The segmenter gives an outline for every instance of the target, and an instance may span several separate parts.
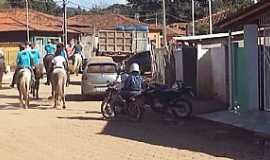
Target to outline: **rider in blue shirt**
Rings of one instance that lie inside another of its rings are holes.
[[[40,64],[40,56],[39,49],[35,47],[35,44],[31,44],[31,52],[33,60],[33,65],[35,66]]]
[[[10,87],[14,88],[14,85],[17,78],[17,73],[20,69],[25,68],[26,68],[30,69],[32,76],[31,75],[32,79],[32,83],[34,80],[33,71],[31,67],[32,67],[32,62],[33,64],[32,60],[33,60],[32,58],[31,51],[27,49],[26,51],[25,45],[20,45],[20,49],[17,55],[17,61],[16,59],[17,65],[15,72],[13,76],[12,82],[10,86]]]
[[[49,39],[48,44],[45,45],[46,56],[48,54],[54,54],[56,50],[56,45],[54,45]]]

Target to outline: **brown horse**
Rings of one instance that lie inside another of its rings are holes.
[[[39,99],[39,93],[40,79],[44,78],[43,77],[43,65],[41,64],[37,65],[36,64],[34,70],[35,76],[35,82],[36,83],[32,84],[31,88],[31,92],[32,92],[34,98]]]
[[[45,67],[47,77],[47,81],[46,84],[49,85],[50,85],[51,78],[51,74],[53,70],[53,67],[52,60],[54,57],[54,55],[52,54],[47,54],[43,59],[43,63]]]

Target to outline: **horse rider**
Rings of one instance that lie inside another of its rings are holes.
[[[63,50],[63,45],[59,43],[57,46],[56,53],[55,51],[55,56],[52,61],[53,65],[53,69],[60,68],[62,68],[66,70],[66,74],[67,72],[67,67],[68,69],[67,63],[67,59],[66,61],[65,56],[64,58],[62,54]]]
[[[33,64],[34,66],[38,66],[40,63],[40,53],[38,47],[37,49],[35,44],[31,44],[30,46],[31,48],[31,52],[33,60]]]
[[[140,74],[140,68],[138,64],[136,63],[132,63],[130,66],[130,72],[126,79],[125,77],[124,83],[124,87],[121,90],[121,94],[123,98],[127,99],[129,97],[140,94],[142,90],[143,86],[143,79]]]
[[[75,56],[74,55],[76,54],[80,54],[83,61],[82,48],[83,50],[83,48],[81,44],[80,45],[80,41],[76,41],[78,42],[74,45],[72,52],[73,50],[74,56],[73,54],[73,65],[75,61]]]
[[[19,48],[20,48],[19,52],[17,54],[17,60],[16,58],[17,66],[15,72],[13,76],[12,82],[10,86],[12,88],[14,88],[15,81],[17,80],[17,74],[20,69],[27,68],[31,71],[31,83],[33,84],[35,80],[34,77],[33,69],[32,68],[33,60],[32,55],[29,49],[27,49],[25,45],[21,44]]]
[[[38,48],[36,48],[36,46],[33,42],[30,46],[31,48],[31,52],[33,60],[33,69],[36,76],[37,67],[40,65],[40,53]]]
[[[49,40],[47,44],[46,43],[44,50],[45,48],[46,54],[46,55],[50,54],[54,54],[56,50],[56,48],[55,44],[53,44],[52,40]]]

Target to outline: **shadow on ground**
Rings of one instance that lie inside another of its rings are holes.
[[[68,84],[73,85],[81,85],[81,81],[76,81],[70,80],[72,81]]]
[[[186,119],[188,120],[182,120],[175,122],[166,121],[162,118],[163,117],[147,110],[141,123],[133,123],[124,119],[111,121],[108,121],[102,132],[98,134],[107,135],[128,139],[149,144],[178,149],[183,150],[188,150],[194,152],[198,152],[211,155],[217,157],[229,158],[235,160],[253,160],[257,159],[264,160],[268,160],[266,159],[263,147],[258,145],[257,142],[258,137],[256,137],[251,133],[244,130],[234,128],[196,118]],[[103,120],[103,118],[96,118],[96,112],[92,113],[89,112],[86,116],[64,117],[57,117],[61,119],[94,121],[97,120]]]
[[[101,96],[84,96],[80,94],[67,94],[66,97],[66,101],[99,101],[103,100],[103,97]]]

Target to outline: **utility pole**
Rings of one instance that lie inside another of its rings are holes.
[[[168,49],[166,48],[168,48],[167,45],[167,40],[166,25],[166,5],[165,0],[163,0],[163,38],[164,48]]]
[[[195,5],[194,0],[192,0],[192,35],[195,36]]]
[[[63,39],[65,47],[67,46],[67,38],[68,40],[67,33],[67,10],[66,6],[67,0],[63,0]]]
[[[212,16],[212,0],[209,0],[209,18],[210,20],[209,21],[210,25],[209,23],[210,30],[210,34],[213,34],[213,29]]]
[[[155,18],[156,28],[158,24],[158,16],[156,11],[156,15],[154,16],[156,16]]]
[[[28,0],[25,0],[26,4],[26,26],[27,38],[27,42],[31,41],[30,40],[29,26],[29,5]]]

